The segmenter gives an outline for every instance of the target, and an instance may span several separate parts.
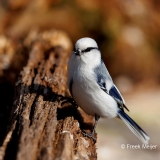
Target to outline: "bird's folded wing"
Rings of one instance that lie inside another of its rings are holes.
[[[125,102],[122,96],[117,88],[114,84],[110,75],[107,69],[102,60],[101,59],[101,64],[97,66],[94,70],[96,76],[97,82],[101,89],[108,94],[114,98],[120,108],[123,110],[123,108],[124,108],[129,111],[127,107],[125,106]]]
[[[109,91],[109,95],[111,95],[121,107],[123,107],[128,111],[130,110],[125,106],[125,102],[122,96],[119,91],[115,85],[113,85],[111,89]]]

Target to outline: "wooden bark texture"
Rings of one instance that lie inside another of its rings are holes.
[[[79,109],[76,108],[69,103],[61,103],[65,100],[60,99],[69,95],[66,84],[67,78],[67,63],[72,46],[68,37],[63,32],[52,30],[54,31],[43,32],[31,31],[23,41],[23,45],[27,48],[28,54],[28,62],[21,72],[15,86],[14,101],[6,134],[0,149],[0,160],[6,160],[10,159],[15,160],[64,160],[92,160],[97,159],[95,144],[93,140],[83,135],[82,130],[90,126],[84,123],[86,118],[89,122],[91,118]],[[17,63],[21,63],[21,61],[17,61]]]

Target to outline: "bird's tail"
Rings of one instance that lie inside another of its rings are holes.
[[[138,137],[140,141],[145,144],[148,144],[149,139],[150,139],[148,135],[141,129],[139,125],[135,122],[123,111],[119,109],[118,114],[119,116],[128,127],[137,137],[137,139]]]

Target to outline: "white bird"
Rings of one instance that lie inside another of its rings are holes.
[[[111,118],[118,117],[123,120],[123,121],[134,134],[140,139],[142,143],[147,144],[150,138],[148,136],[139,126],[124,112],[124,108],[129,111],[125,105],[125,101],[117,88],[114,84],[112,79],[101,57],[101,53],[99,50],[97,43],[93,39],[89,38],[81,38],[76,42],[75,46],[68,63],[68,86],[71,94],[76,103],[83,109],[83,111],[90,115],[95,116],[95,121],[94,128],[91,134],[87,133],[87,136],[92,137],[95,141],[94,133],[97,122],[100,117],[105,118]]]

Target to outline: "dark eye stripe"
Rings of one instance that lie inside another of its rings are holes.
[[[89,47],[86,49],[81,51],[84,52],[82,53],[88,52],[94,49],[100,50],[98,48],[94,47]]]

